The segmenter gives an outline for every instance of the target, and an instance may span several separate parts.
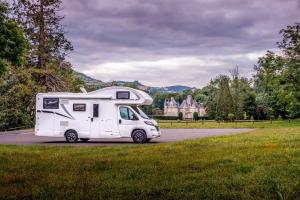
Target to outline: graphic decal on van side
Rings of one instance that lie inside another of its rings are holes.
[[[51,111],[41,110],[37,110],[37,112],[41,112],[45,113],[56,114],[70,119],[74,119],[70,117],[62,114],[60,113],[55,112]]]
[[[61,106],[66,113],[68,114],[71,119],[75,119],[68,111],[63,103],[62,105],[61,103]]]

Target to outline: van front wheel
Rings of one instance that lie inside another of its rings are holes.
[[[65,137],[66,141],[70,143],[74,143],[78,141],[78,135],[76,131],[74,130],[70,130],[65,133]]]
[[[135,143],[145,143],[147,139],[146,133],[142,130],[135,130],[132,134],[132,138]]]

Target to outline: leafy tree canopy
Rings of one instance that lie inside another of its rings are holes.
[[[24,36],[22,29],[19,27],[15,21],[10,19],[7,17],[8,13],[8,5],[4,2],[0,1],[0,74],[4,74],[8,69],[10,63],[15,66],[19,66],[23,65],[26,61],[25,54],[26,56],[27,46],[27,41]]]
[[[294,117],[300,116],[300,23],[295,23],[295,24],[286,28],[281,30],[280,33],[283,38],[281,42],[278,42],[278,47],[283,52],[277,56],[274,52],[268,51],[265,56],[264,56],[259,59],[258,64],[255,68],[257,72],[255,76],[255,85],[257,93],[266,93],[258,96],[265,96],[265,103],[260,107],[264,107],[268,116]]]

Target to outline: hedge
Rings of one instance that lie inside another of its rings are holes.
[[[151,117],[158,120],[178,120],[178,116],[165,116],[159,115],[155,115]]]

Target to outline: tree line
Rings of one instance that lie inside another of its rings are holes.
[[[147,108],[148,113],[154,115],[159,114],[163,110],[164,100],[173,96],[175,100],[181,102],[189,94],[193,95],[196,100],[204,103],[207,113],[206,118],[220,120],[230,120],[237,119],[241,120],[254,119],[258,120],[271,119],[283,119],[300,117],[300,24],[296,23],[283,29],[279,32],[282,37],[282,41],[278,42],[278,54],[268,50],[265,55],[259,58],[257,63],[254,67],[255,73],[252,78],[241,77],[237,66],[230,72],[230,76],[226,75],[220,75],[213,79],[204,88],[193,91],[185,91],[181,93],[173,94],[156,94],[154,97],[154,102],[152,106]]]

